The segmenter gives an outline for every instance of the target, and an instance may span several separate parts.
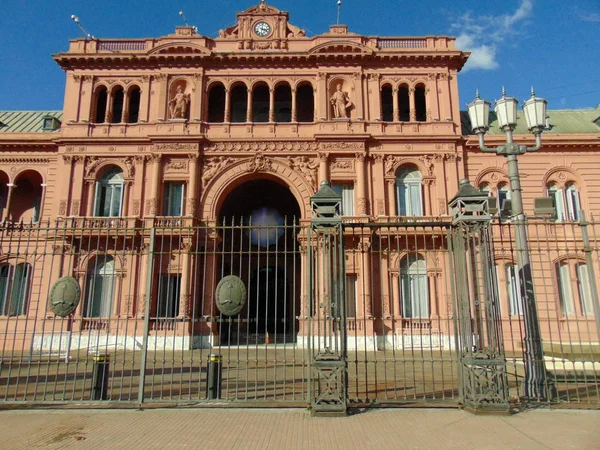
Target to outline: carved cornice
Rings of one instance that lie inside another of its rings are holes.
[[[199,144],[195,143],[160,143],[152,145],[152,152],[163,152],[161,153],[170,152],[196,152],[199,148]]]
[[[48,158],[37,158],[33,157],[29,158],[28,157],[18,158],[12,158],[8,157],[6,158],[0,158],[0,163],[9,164],[48,164],[51,160]]]

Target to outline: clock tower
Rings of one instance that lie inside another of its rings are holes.
[[[288,50],[288,40],[293,39],[305,39],[305,31],[289,23],[289,16],[287,12],[283,12],[266,4],[265,0],[262,0],[260,4],[252,7],[241,13],[236,14],[238,19],[237,24],[219,32],[219,39],[234,40],[238,40],[238,49],[249,50]]]

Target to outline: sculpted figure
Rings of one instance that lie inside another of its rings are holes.
[[[342,91],[342,85],[340,82],[336,87],[336,92],[331,96],[330,101],[333,107],[333,116],[336,118],[348,118],[347,109],[353,105],[349,98],[347,92]]]
[[[169,101],[170,118],[186,118],[188,105],[190,101],[190,95],[184,93],[184,90],[182,86],[178,86],[174,98]]]

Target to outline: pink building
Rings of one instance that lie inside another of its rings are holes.
[[[442,351],[454,348],[451,275],[447,245],[448,205],[464,177],[502,202],[511,197],[505,159],[481,152],[458,97],[457,75],[469,57],[447,36],[403,37],[362,36],[339,24],[312,38],[289,21],[288,14],[262,2],[237,15],[237,23],[211,39],[188,27],[177,27],[174,34],[153,39],[72,40],[68,51],[53,56],[66,73],[64,111],[0,112],[0,191],[3,225],[0,261],[0,323],[4,354],[24,352],[63,354],[75,351],[116,351],[139,349],[148,326],[148,348],[155,351],[275,343],[303,349],[310,334],[308,323],[319,303],[311,303],[306,265],[312,197],[325,180],[341,195],[344,227],[348,348],[357,350]],[[535,285],[544,343],[590,344],[598,340],[589,280],[598,274],[598,241],[594,241],[595,268],[587,267],[581,235],[581,209],[590,217],[600,215],[600,109],[550,111],[541,151],[520,157],[526,214],[533,215],[535,197],[554,196],[558,219],[531,225],[532,259],[536,265]],[[510,222],[495,221],[495,263],[506,349],[517,362],[522,346],[522,306],[516,288],[516,257]],[[234,321],[221,317],[214,301],[218,280],[231,273],[242,278],[249,294],[246,305]],[[67,275],[78,280],[82,295],[74,314],[62,319],[53,314],[49,291],[56,280]],[[487,145],[503,145],[503,134],[493,126],[486,139]],[[517,142],[531,144],[533,137],[523,129],[517,129]],[[316,279],[328,270],[321,260]]]

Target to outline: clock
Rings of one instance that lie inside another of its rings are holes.
[[[267,22],[261,21],[256,23],[255,22],[254,28],[253,28],[256,35],[260,37],[265,37],[269,35],[271,31],[271,27],[270,26]]]

